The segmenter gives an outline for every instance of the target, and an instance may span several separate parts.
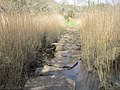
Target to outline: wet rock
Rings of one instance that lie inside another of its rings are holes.
[[[67,51],[58,51],[55,55],[55,57],[66,57],[68,55],[69,51],[65,50]]]
[[[63,38],[67,38],[67,39],[71,38],[69,34],[65,34],[63,37]]]
[[[74,50],[78,49],[78,47],[74,45],[68,46],[70,45],[66,45],[66,46],[62,48],[65,50]]]
[[[55,55],[55,57],[60,58],[62,58],[61,51],[58,51]]]
[[[54,64],[54,66],[49,66],[45,65],[42,70],[42,72],[46,72],[57,71],[62,70],[62,68],[58,68],[61,66],[57,64]]]
[[[63,46],[65,44],[56,43],[52,43],[52,45],[59,46]]]
[[[56,51],[61,51],[63,48],[63,46],[57,46],[56,49]]]
[[[64,57],[67,57],[70,52],[69,50],[65,50],[67,51],[64,51],[60,54]]]
[[[24,90],[75,90],[75,82],[72,80],[63,76],[59,75],[52,75],[48,76],[45,76],[33,78],[29,80],[28,81],[25,86]]]

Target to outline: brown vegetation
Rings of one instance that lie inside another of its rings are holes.
[[[19,88],[17,87],[21,86],[21,82],[23,82],[22,78],[22,74],[25,63],[28,63],[36,59],[35,55],[34,51],[35,52],[36,47],[42,48],[43,46],[46,47],[51,44],[51,43],[56,41],[60,34],[63,29],[64,20],[62,17],[62,16],[56,14],[52,15],[46,15],[42,16],[42,15],[33,16],[28,13],[22,13],[18,14],[16,13],[8,14],[4,13],[0,13],[0,89],[10,88],[8,89],[15,88]],[[27,76],[26,77],[27,79]]]
[[[118,70],[120,69],[118,64],[120,64],[120,62],[118,58],[120,53],[120,45],[119,47],[120,41],[120,35],[119,37],[120,31],[120,11],[119,13],[120,8],[116,6],[111,6],[107,5],[105,6],[96,6],[92,7],[92,6],[82,12],[81,17],[81,25],[80,34],[81,38],[82,58],[85,63],[86,61],[87,66],[90,71],[94,70],[98,73],[100,81],[102,87],[108,88],[112,90],[114,89],[115,83],[119,72]],[[115,73],[116,72],[118,73]]]

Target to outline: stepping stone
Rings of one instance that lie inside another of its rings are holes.
[[[63,46],[57,46],[55,51],[62,51],[63,50]]]
[[[42,70],[41,72],[45,72],[58,71],[63,69],[58,67],[60,67],[60,65],[56,64],[54,64],[54,66],[49,66],[45,65]]]
[[[72,80],[63,76],[59,75],[51,75],[49,76],[44,76],[32,78],[29,80],[27,82],[23,90],[75,90],[75,82]]]
[[[65,44],[56,43],[52,43],[52,45],[59,46],[63,46]]]

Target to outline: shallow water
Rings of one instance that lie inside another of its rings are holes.
[[[65,70],[61,70],[57,73],[59,73],[63,76],[67,77],[75,81],[76,85],[76,90],[100,90],[98,89],[99,87],[99,79],[96,73],[91,73],[89,72],[88,74],[87,68],[85,64],[79,60],[81,56],[80,49],[79,44],[80,46],[80,42],[78,38],[77,40],[78,33],[77,30],[68,30],[61,36],[60,40],[57,44],[56,49],[57,47],[57,53],[56,51],[55,57],[53,61],[54,61],[54,64],[56,64],[64,66],[73,66],[77,61],[78,63],[79,64],[72,69],[70,70],[63,69]]]
[[[80,85],[80,79],[79,81],[80,77],[79,79],[80,69],[80,61],[78,61],[78,65],[74,67],[74,68],[70,70],[66,70],[62,71],[61,72],[62,75],[67,77],[70,78],[75,81],[76,85],[76,90],[79,90],[80,86],[79,83]],[[71,66],[71,64],[66,64],[69,66]]]
[[[92,74],[89,74],[85,68],[82,64],[81,61],[78,61],[78,65],[73,68],[74,69],[68,70],[63,70],[59,72],[62,74],[62,75],[67,77],[70,78],[75,81],[76,85],[76,89],[74,90],[98,90],[99,82],[98,78],[96,78],[98,77]],[[74,64],[69,63],[71,64],[67,64],[68,66],[72,66]]]

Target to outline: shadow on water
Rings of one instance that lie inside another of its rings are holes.
[[[78,61],[78,65],[74,67],[74,68],[70,70],[64,70],[59,72],[62,74],[62,75],[67,77],[70,78],[75,81],[76,85],[76,90],[98,90],[99,81],[97,76],[91,73],[88,73],[88,72],[85,68],[84,64],[80,61]],[[72,64],[67,64],[68,66],[72,66]]]

